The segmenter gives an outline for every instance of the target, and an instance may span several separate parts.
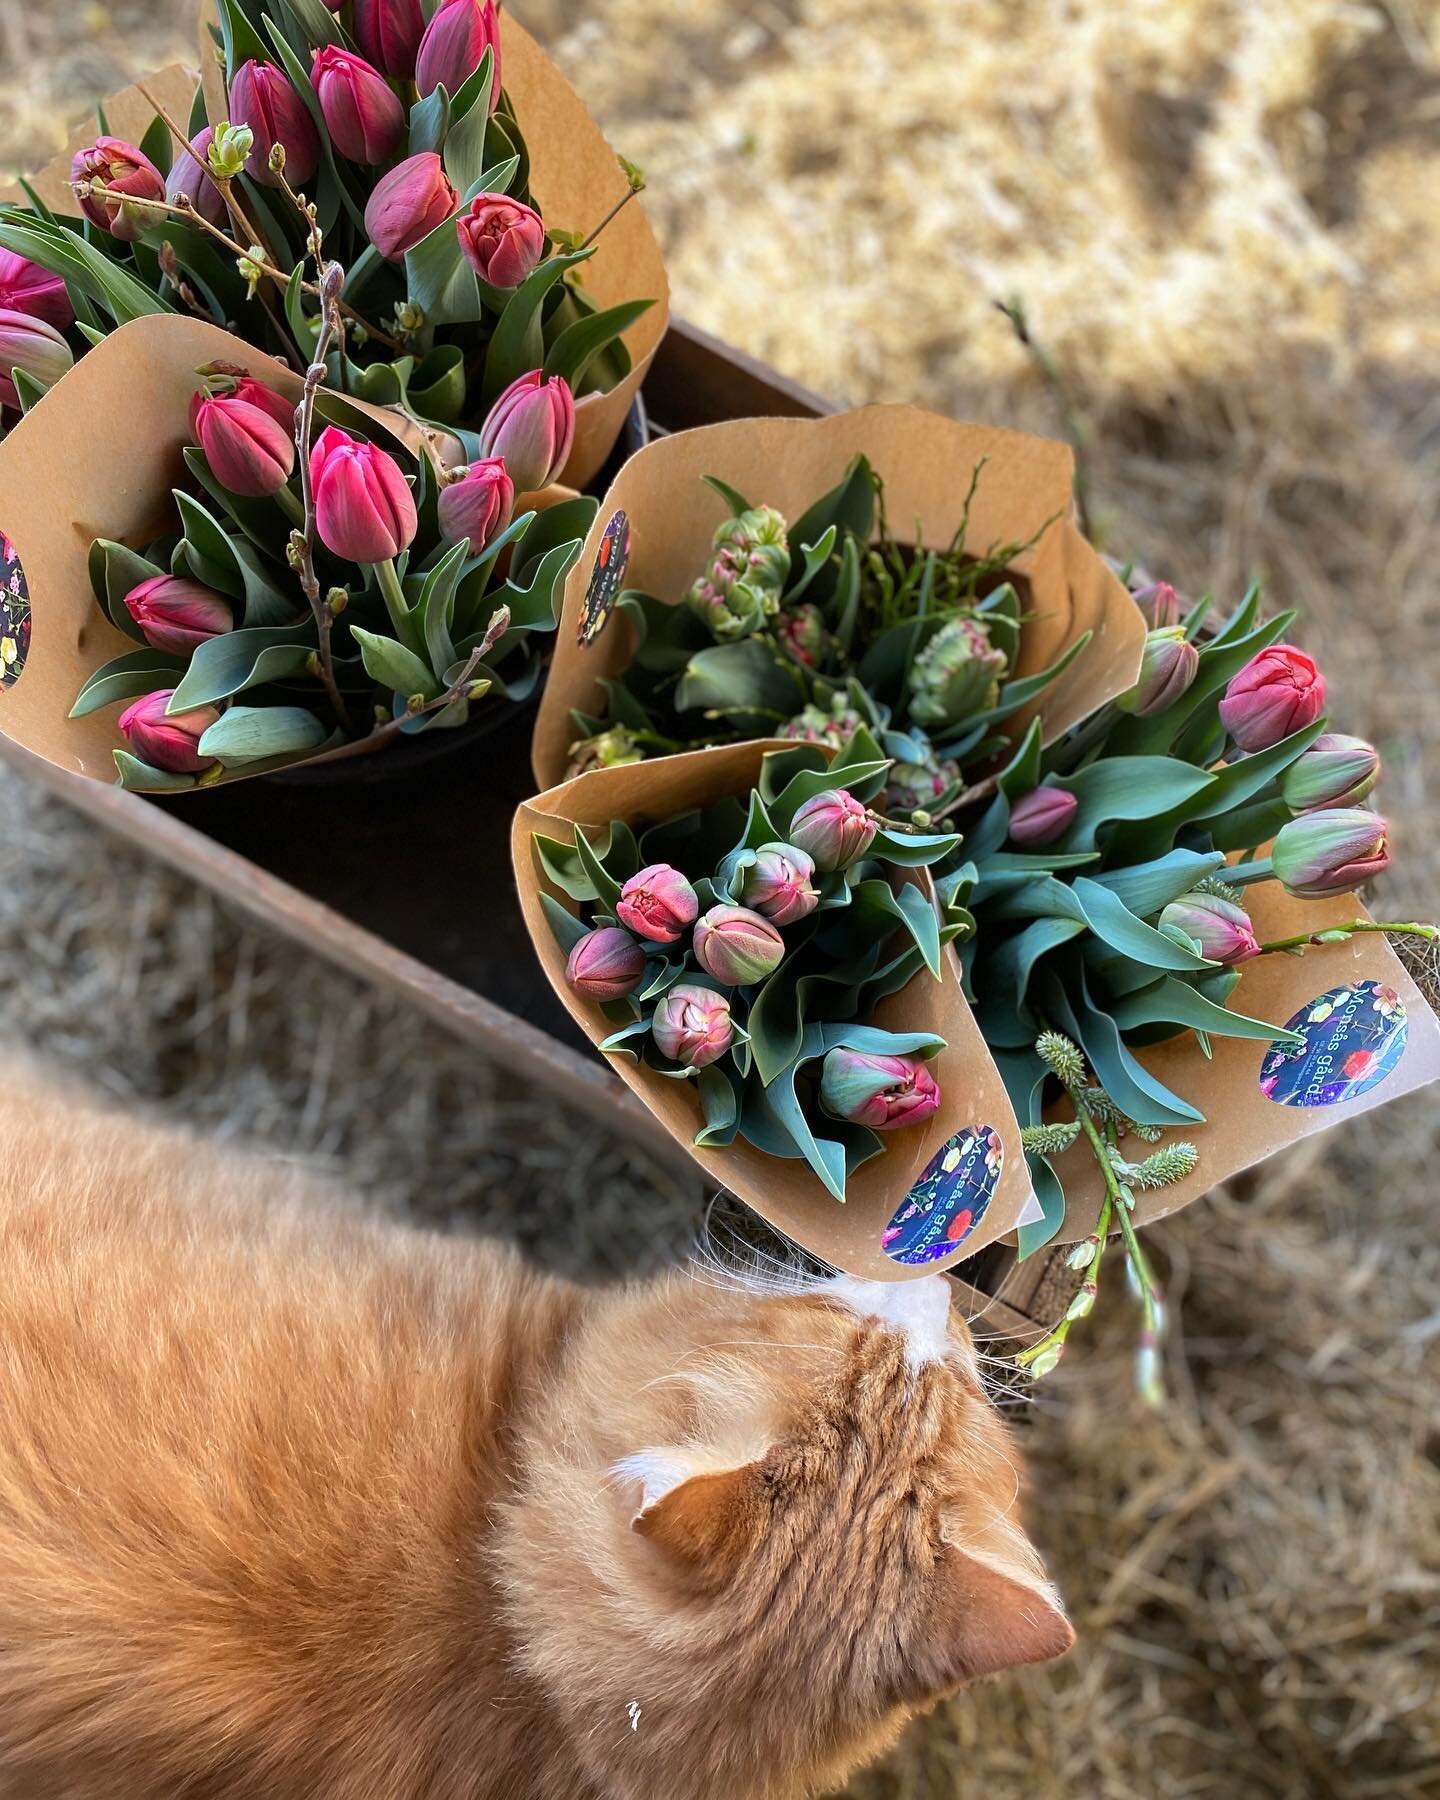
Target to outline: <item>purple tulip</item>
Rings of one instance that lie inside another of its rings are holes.
[[[827,872],[847,867],[867,851],[874,839],[877,827],[864,806],[844,788],[824,791],[804,804],[795,814],[789,833],[790,843],[808,855],[817,869]]]
[[[699,1069],[716,1061],[729,1049],[735,1038],[730,1003],[724,996],[710,989],[691,984],[676,984],[659,1002],[651,1023],[652,1036],[662,1053],[689,1068]]]
[[[284,177],[291,187],[297,190],[311,181],[319,167],[321,152],[320,139],[310,112],[281,69],[273,64],[248,60],[236,71],[229,89],[230,123],[249,127],[255,140],[244,170],[254,180],[268,186],[279,186],[279,178],[269,166],[270,152],[278,142],[285,151]]]
[[[558,376],[547,379],[538,369],[520,377],[500,395],[486,419],[479,434],[482,456],[503,458],[518,493],[538,492],[559,479],[570,456],[575,434],[575,402],[568,382]]]
[[[644,868],[624,883],[615,913],[620,922],[641,937],[654,942],[667,944],[676,942],[697,917],[699,904],[694,888],[681,872],[666,864],[656,864]]]
[[[459,198],[444,173],[440,155],[426,151],[406,159],[378,181],[365,208],[364,220],[367,236],[384,258],[396,262],[454,214]]]
[[[750,985],[763,980],[778,967],[784,955],[784,941],[775,926],[756,912],[740,906],[720,905],[713,907],[696,922],[692,942],[697,962],[705,972],[726,985]]]
[[[920,1122],[938,1109],[942,1097],[938,1084],[923,1059],[910,1055],[883,1055],[864,1053],[841,1047],[828,1051],[822,1067],[820,1105],[831,1117],[864,1125],[875,1131],[895,1130]]]
[[[566,979],[574,989],[592,1000],[606,1002],[626,997],[639,985],[646,969],[646,952],[628,933],[616,927],[601,927],[591,930],[573,946],[566,963]]]
[[[73,366],[73,354],[63,335],[51,324],[29,313],[0,308],[0,407],[19,408],[20,401],[12,374],[18,369],[47,390]]]
[[[1008,832],[1011,841],[1024,848],[1038,848],[1049,844],[1061,837],[1070,826],[1078,807],[1077,797],[1066,789],[1041,785],[1015,802],[1011,810]]]
[[[118,728],[138,758],[153,767],[176,773],[199,773],[213,766],[217,759],[200,755],[198,745],[205,731],[222,716],[216,708],[207,706],[170,716],[165,712],[174,689],[155,691],[136,701],[119,716]]]
[[[193,579],[161,574],[140,584],[126,593],[123,603],[148,643],[160,650],[187,655],[202,643],[234,629],[234,616],[227,600]]]
[[[441,490],[438,502],[439,525],[442,537],[449,543],[468,542],[471,555],[478,555],[510,524],[516,491],[503,462],[496,457],[474,462]]]
[[[411,543],[419,526],[414,498],[397,461],[375,445],[354,438],[337,427],[329,425],[311,447],[310,468],[317,532],[327,549],[341,559],[367,565],[392,559]]]
[[[763,917],[781,927],[795,923],[809,915],[819,903],[819,895],[813,885],[814,863],[808,854],[787,844],[768,844],[757,850],[754,862],[744,873],[739,899]]]
[[[1309,811],[1286,823],[1276,836],[1271,851],[1274,874],[1291,894],[1307,900],[1348,892],[1381,872],[1389,865],[1388,824],[1382,816],[1363,808]]]
[[[452,98],[479,67],[487,49],[493,51],[494,63],[489,106],[492,112],[500,94],[501,54],[499,18],[494,0],[446,0],[427,24],[417,52],[415,71],[416,86],[422,98],[443,85]]]
[[[157,217],[148,207],[127,205],[129,199],[159,203],[165,196],[165,183],[157,168],[138,148],[112,136],[102,136],[74,156],[71,168],[71,183],[100,182],[106,191],[78,195],[81,212],[94,225],[120,241],[135,241]]]

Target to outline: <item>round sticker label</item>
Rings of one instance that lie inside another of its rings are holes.
[[[999,1133],[987,1125],[959,1131],[941,1146],[880,1237],[885,1253],[899,1263],[914,1266],[948,1257],[972,1233],[984,1215],[998,1185],[1005,1153]]]
[[[0,533],[0,691],[14,684],[23,670],[31,640],[31,611],[27,585],[19,559],[10,540]]]
[[[581,645],[591,644],[604,628],[622,589],[632,547],[632,533],[627,514],[622,509],[613,515],[606,526],[587,589],[578,632],[578,640]]]
[[[1303,1044],[1277,1043],[1268,1051],[1260,1068],[1260,1091],[1277,1104],[1304,1107],[1328,1106],[1351,1100],[1375,1088],[1398,1066],[1406,1046],[1408,1026],[1406,1007],[1394,988],[1372,980],[1330,990],[1294,1015],[1286,1029],[1302,1034]]]

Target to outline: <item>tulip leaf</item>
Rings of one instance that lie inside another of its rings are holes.
[[[997,789],[1012,804],[1041,785],[1041,756],[1043,741],[1042,723],[1038,717],[1032,720],[1012,759],[997,779]]]
[[[89,573],[92,587],[104,613],[119,630],[138,641],[144,642],[144,635],[124,604],[126,596],[143,583],[165,574],[165,569],[121,544],[98,538],[92,545],[89,555]]]
[[[445,672],[456,662],[456,651],[451,635],[457,582],[468,553],[468,543],[455,543],[425,578],[417,606],[431,668],[443,684]]]
[[[1168,976],[1111,1005],[1108,1012],[1121,1032],[1156,1024],[1184,1026],[1222,1036],[1279,1043],[1304,1044],[1303,1035],[1264,1021],[1247,1017],[1205,998],[1186,982]]]
[[[406,397],[411,410],[422,419],[442,424],[455,423],[461,416],[465,407],[467,386],[464,348],[457,344],[437,345],[413,372],[406,387]]]
[[[177,713],[224,700],[246,689],[304,673],[314,648],[314,626],[308,619],[300,625],[240,629],[205,641],[193,651],[188,669],[166,711]]]
[[[791,523],[787,538],[792,547],[791,579],[799,579],[806,563],[802,546],[817,544],[833,526],[841,537],[852,536],[862,544],[868,543],[874,523],[877,490],[874,470],[865,455],[856,455],[841,481]],[[814,581],[814,598],[823,601],[834,592],[834,572],[817,571]]]
[[[532,840],[543,874],[572,899],[581,903],[596,903],[599,897],[596,889],[581,863],[576,846],[535,833]]]
[[[1140,821],[1147,833],[1151,822],[1201,795],[1207,798],[1215,789],[1216,777],[1170,756],[1104,756],[1072,776],[1059,778],[1054,785],[1076,797],[1077,811],[1059,843],[1066,850],[1094,850],[1099,827],[1115,821]]]
[[[926,966],[936,979],[940,979],[940,952],[939,923],[933,904],[924,890],[911,883],[902,884],[896,893],[884,879],[866,879],[852,890],[852,906],[864,929],[878,942],[888,935],[887,925],[892,923],[907,930],[920,951]]]
[[[108,662],[90,676],[81,689],[68,715],[72,719],[84,717],[106,706],[145,695],[172,686],[186,667],[187,657],[162,651],[147,645],[144,649],[124,654]]]
[[[292,706],[231,706],[202,735],[198,747],[201,754],[218,758],[226,767],[281,757],[290,757],[321,748],[331,735],[320,719],[304,708]]]
[[[697,1089],[706,1123],[693,1139],[696,1146],[723,1148],[732,1144],[739,1128],[741,1097],[734,1077],[718,1062],[699,1069],[697,1077]]]
[[[285,315],[295,343],[308,361],[313,359],[320,328],[319,316],[307,314],[304,305],[304,292],[306,276],[306,263],[302,260],[294,268],[286,285],[284,305]]]
[[[43,266],[103,307],[119,325],[140,317],[173,312],[175,308],[87,240],[64,225],[48,226],[27,213],[8,209],[0,215],[0,246]]]
[[[449,218],[430,232],[404,256],[409,301],[423,312],[428,327],[480,321],[483,309],[476,275],[461,252],[455,217]]]
[[[403,700],[418,694],[428,699],[437,697],[442,691],[442,681],[420,657],[394,639],[352,625],[351,636],[360,647],[362,662],[367,673],[381,686],[389,689]]]
[[[1201,970],[1213,967],[1213,960],[1197,956],[1136,916],[1112,890],[1101,886],[1084,876],[1076,876],[1070,886],[1071,893],[1093,931],[1106,943],[1123,954],[1159,969],[1180,970]]]
[[[1203,853],[1186,849],[1176,849],[1159,858],[1127,868],[1100,873],[1092,877],[1094,882],[1115,894],[1130,911],[1142,917],[1149,917],[1193,888],[1200,880],[1217,873],[1226,860],[1220,851]]]
[[[512,629],[552,630],[557,622],[566,576],[580,556],[583,540],[577,538],[562,542],[546,552],[535,567],[527,571],[521,582],[509,580],[493,595],[495,605],[504,604],[510,607]]]
[[[590,927],[549,894],[541,893],[540,898],[541,905],[556,941],[562,950],[568,955],[576,943],[589,934]]]
[[[9,372],[9,377],[14,387],[22,416],[31,411],[48,390],[46,386],[20,367],[13,365]]]
[[[674,697],[678,711],[714,711],[726,717],[763,715],[778,723],[798,711],[805,701],[804,687],[776,655],[773,649],[757,638],[747,638],[734,643],[714,645],[689,657]]]
[[[733,487],[717,476],[706,474],[701,477],[702,482],[720,496],[730,509],[732,516],[737,516],[751,510],[751,503]]]
[[[437,154],[442,150],[450,121],[450,100],[443,86],[438,86],[430,94],[416,101],[409,113],[407,158],[422,154]]]
[[[446,175],[457,192],[465,194],[486,168],[486,150],[490,113],[490,98],[495,75],[495,52],[488,46],[479,66],[459,89],[450,104],[450,119],[443,146],[442,156]]]
[[[242,573],[245,595],[243,623],[246,628],[296,623],[305,610],[303,603],[296,597],[286,594],[272,583],[268,566],[251,543],[232,541],[232,548]]]
[[[345,48],[353,48],[334,13],[320,0],[266,0],[270,4],[277,4],[292,16],[298,30],[299,40],[296,47],[300,54],[327,44]]]
[[[599,904],[612,911],[621,896],[621,883],[610,874],[601,858],[591,845],[583,829],[576,826],[575,849],[579,864],[593,889]]]
[[[217,0],[217,9],[222,39],[227,84],[245,61],[252,60],[267,62],[271,60],[267,46],[251,22],[239,0]]]
[[[958,834],[910,832],[886,826],[877,831],[869,854],[880,856],[896,866],[909,868],[928,866],[941,856],[958,847],[962,840]]]
[[[623,303],[582,317],[564,329],[553,341],[546,352],[543,368],[546,377],[561,376],[577,392],[590,365],[609,343],[621,336],[655,303],[652,298]]]
[[[192,774],[183,774],[162,770],[146,763],[129,752],[117,748],[111,751],[121,787],[131,791],[176,791],[192,789],[196,786],[196,777]]]
[[[519,377],[542,367],[545,357],[540,311],[547,294],[569,271],[595,254],[593,247],[552,257],[539,264],[513,292],[495,328],[486,354],[483,389],[484,402],[491,404]]]
[[[182,562],[190,575],[232,600],[241,601],[246,597],[244,573],[228,536],[217,520],[196,500],[182,490],[173,490],[184,534],[172,560],[173,572],[182,573]]]
[[[1051,1021],[1079,1044],[1096,1077],[1122,1113],[1141,1124],[1165,1126],[1205,1122],[1203,1114],[1149,1073],[1127,1048],[1112,1017],[1091,1005],[1082,975],[1073,1008],[1069,996],[1073,989],[1050,971],[1041,1007]]]
[[[740,1125],[740,1134],[766,1153],[789,1159],[804,1158],[832,1197],[844,1203],[847,1168],[844,1143],[832,1138],[817,1138],[810,1128],[794,1089],[794,1066],[768,1086],[751,1083],[747,1089]]]

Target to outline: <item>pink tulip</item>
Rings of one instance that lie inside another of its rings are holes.
[[[1008,832],[1011,841],[1024,848],[1040,847],[1050,844],[1063,835],[1068,828],[1078,807],[1076,795],[1064,789],[1043,785],[1016,801],[1011,810]]]
[[[24,314],[41,320],[62,333],[74,323],[74,312],[62,277],[13,252],[0,249],[0,310]]]
[[[1280,780],[1281,796],[1292,812],[1299,813],[1325,808],[1350,808],[1359,806],[1375,787],[1381,772],[1380,755],[1373,745],[1353,735],[1325,733],[1286,769]]]
[[[832,1117],[864,1125],[875,1131],[896,1130],[919,1122],[938,1110],[941,1099],[939,1087],[926,1062],[915,1056],[862,1053],[841,1047],[828,1051],[822,1067],[820,1105]]]
[[[217,708],[206,706],[171,716],[165,710],[175,690],[158,690],[136,701],[119,716],[118,728],[137,757],[152,767],[176,773],[199,773],[213,766],[217,759],[200,755],[198,745],[201,737],[221,716]]]
[[[559,479],[569,458],[575,436],[575,403],[569,384],[559,376],[546,379],[538,369],[520,377],[496,400],[479,433],[482,456],[503,458],[518,493],[537,492]]]
[[[1200,955],[1218,963],[1233,965],[1260,954],[1260,945],[1249,916],[1242,908],[1220,897],[1203,892],[1190,892],[1165,906],[1159,917],[1159,929],[1173,928],[1198,945]]]
[[[601,927],[590,931],[574,945],[567,960],[566,977],[571,986],[591,1000],[606,1002],[627,997],[639,984],[646,969],[646,952],[624,931],[617,927]]]
[[[1231,680],[1219,705],[1220,721],[1241,750],[1254,752],[1266,749],[1317,720],[1324,711],[1326,684],[1313,659],[1296,647],[1280,643],[1258,653]]]
[[[849,866],[869,849],[877,829],[866,808],[845,789],[824,791],[804,804],[795,814],[788,836],[790,842],[810,856],[818,869],[829,872]]]
[[[100,182],[106,190],[78,196],[81,212],[93,225],[121,241],[136,241],[147,227],[162,217],[145,207],[128,205],[129,200],[160,202],[165,198],[165,183],[158,170],[140,150],[122,140],[104,135],[74,155],[71,168],[71,183]]]
[[[73,354],[63,335],[51,324],[29,313],[4,308],[0,313],[0,407],[19,408],[19,397],[12,375],[17,368],[47,390],[73,366]]]
[[[1187,640],[1184,627],[1176,626],[1153,629],[1147,635],[1139,681],[1115,702],[1121,710],[1139,717],[1147,717],[1164,710],[1184,696],[1199,673],[1199,652],[1195,645]]]
[[[420,0],[354,0],[352,16],[353,33],[360,50],[367,61],[392,79],[409,80],[414,78],[417,50],[426,25]]]
[[[198,392],[191,400],[190,428],[204,452],[212,472],[223,487],[236,496],[254,498],[270,496],[285,485],[294,467],[293,409],[277,395],[249,377],[238,383],[234,392],[210,396]]]
[[[456,222],[461,251],[476,274],[492,286],[504,290],[516,289],[543,259],[546,237],[543,220],[532,208],[503,195],[482,193],[474,198]]]
[[[1179,624],[1181,619],[1181,605],[1178,593],[1174,586],[1165,582],[1154,582],[1132,591],[1132,597],[1144,616],[1150,629],[1164,629]]]
[[[487,49],[493,50],[494,64],[489,107],[493,111],[500,92],[501,56],[499,20],[494,0],[446,0],[429,21],[420,42],[416,60],[415,76],[417,88],[423,98],[442,84],[452,98],[479,66]]]
[[[698,965],[709,975],[727,985],[751,985],[767,978],[779,965],[784,955],[784,942],[776,926],[756,912],[740,906],[718,905],[706,912],[695,924],[692,943]]]
[[[1314,899],[1347,892],[1379,874],[1389,865],[1388,824],[1384,818],[1366,809],[1343,809],[1309,811],[1283,825],[1271,848],[1274,874],[1289,892],[1299,898]]]
[[[694,888],[681,872],[666,864],[649,865],[626,881],[615,909],[619,922],[649,941],[668,944],[676,942],[697,917],[699,906]]]
[[[161,574],[140,584],[125,594],[124,605],[150,645],[165,651],[186,655],[207,640],[234,630],[234,618],[228,601],[196,580]]]
[[[739,898],[749,907],[778,926],[791,925],[808,916],[818,905],[820,896],[813,885],[814,863],[808,854],[788,844],[768,844],[756,851],[754,863],[744,873]]]
[[[381,73],[362,58],[328,43],[315,52],[312,68],[312,80],[332,143],[341,155],[353,161],[374,166],[390,160],[406,127],[406,110]]]
[[[502,460],[490,457],[470,464],[458,480],[451,481],[440,492],[438,503],[439,524],[442,537],[449,543],[467,541],[471,555],[478,555],[510,524],[516,492]]]
[[[730,1003],[724,996],[708,988],[682,983],[670,989],[657,1005],[651,1024],[652,1037],[663,1054],[686,1067],[698,1069],[715,1062],[729,1049],[735,1038]]]
[[[321,154],[320,139],[310,112],[281,69],[272,64],[250,60],[243,63],[231,81],[229,96],[231,124],[249,126],[255,140],[244,169],[255,182],[278,187],[280,178],[268,167],[271,150],[279,142],[285,150],[284,179],[296,190],[310,182],[318,170]]]
[[[367,204],[364,217],[367,236],[383,257],[396,262],[454,214],[459,198],[445,175],[440,155],[426,151],[405,160],[378,181]]]
[[[384,451],[329,425],[311,449],[310,470],[318,535],[336,557],[358,563],[374,563],[391,560],[414,539],[418,523],[414,499],[398,463]]]
[[[189,148],[177,152],[165,182],[165,196],[173,204],[186,200],[198,215],[214,225],[222,225],[227,217],[227,210],[222,196],[209,171],[207,155],[213,136],[213,129],[207,126],[192,139]]]

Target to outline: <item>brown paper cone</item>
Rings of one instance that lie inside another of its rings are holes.
[[[1440,1023],[1385,937],[1366,934],[1338,944],[1311,947],[1298,957],[1275,952],[1246,963],[1230,1005],[1237,1011],[1301,1031],[1314,1004],[1333,991],[1375,982],[1397,993],[1406,1013],[1406,1039],[1398,1060],[1375,1086],[1332,1105],[1279,1103],[1260,1090],[1261,1072],[1269,1047],[1258,1041],[1213,1037],[1213,1059],[1205,1058],[1192,1031],[1134,1054],[1149,1071],[1205,1115],[1206,1123],[1168,1128],[1162,1143],[1191,1140],[1200,1154],[1197,1169],[1187,1180],[1136,1196],[1135,1222],[1143,1225],[1170,1216],[1230,1177],[1258,1165],[1285,1147],[1440,1079]],[[1244,902],[1262,943],[1370,916],[1354,894],[1318,902],[1294,899],[1275,880],[1247,887]],[[1074,1242],[1093,1231],[1105,1195],[1102,1178],[1090,1152],[1080,1143],[1054,1162],[1067,1194],[1066,1219],[1057,1241]],[[1348,1002],[1310,1027],[1312,1050],[1306,1069],[1311,1094],[1362,1044]],[[1355,1020],[1373,1011],[1368,994],[1360,996]],[[1131,1140],[1124,1147],[1137,1160],[1149,1150]]]
[[[610,582],[608,592],[627,585],[678,602],[704,567],[726,506],[700,479],[708,473],[793,519],[839,480],[853,457],[863,451],[886,481],[886,507],[893,522],[922,521],[927,547],[948,544],[959,526],[973,469],[987,459],[971,509],[969,541],[977,550],[1027,540],[1053,521],[1012,567],[1031,615],[1022,628],[1019,676],[1035,673],[1052,663],[1088,629],[1094,634],[1089,645],[1037,703],[1008,724],[1013,733],[1040,712],[1048,742],[1136,681],[1146,633],[1143,619],[1119,581],[1080,533],[1072,518],[1073,453],[1058,442],[992,427],[962,424],[911,406],[884,405],[817,419],[768,418],[727,422],[652,443],[627,462],[602,503],[590,539],[568,582],[556,652],[537,724],[532,757],[538,786],[550,787],[564,778],[574,735],[570,713],[603,711],[602,679],[617,677],[633,653],[625,626],[589,627],[582,642],[587,595],[628,524],[631,541],[628,575]]]
[[[162,529],[171,509],[170,491],[185,475],[181,452],[188,441],[188,401],[199,386],[197,369],[218,360],[243,369],[279,392],[298,400],[301,378],[279,362],[206,321],[180,315],[152,315],[122,326],[84,356],[0,442],[0,529],[10,541],[28,587],[32,636],[22,672],[0,697],[0,732],[59,767],[110,783],[116,779],[112,751],[122,745],[112,707],[72,721],[68,714],[84,682],[105,662],[138,647],[105,619],[92,593],[87,566],[90,546],[97,536],[134,545]],[[349,400],[370,426],[421,454],[419,429],[392,410]],[[308,760],[369,753],[362,741]],[[238,770],[224,780],[246,779]]]
[[[194,70],[172,63],[102,102],[110,134],[137,146],[162,107],[182,129],[186,126],[199,77]],[[29,179],[41,201],[60,215],[78,216],[79,205],[69,185],[72,160],[77,152],[93,143],[101,128],[94,113],[71,136],[66,147]],[[0,186],[0,199],[25,204],[26,197],[17,182]]]
[[[502,75],[531,157],[530,187],[548,225],[585,234],[597,227],[630,186],[596,121],[551,59],[506,9],[501,14]],[[669,289],[662,256],[641,200],[631,201],[601,235],[596,255],[582,266],[583,284],[602,310],[629,300],[653,298],[655,303],[623,336],[632,359],[632,372],[609,393],[588,395],[578,402],[575,444],[561,479],[569,486],[582,490],[600,471],[613,448],[669,322]],[[199,31],[200,59],[209,117],[214,124],[229,116],[222,71],[213,54],[214,0],[203,0]]]
[[[895,1282],[947,1269],[1011,1229],[1032,1191],[1012,1108],[960,989],[958,970],[947,949],[944,980],[937,982],[923,973],[878,1008],[873,1023],[897,1031],[934,1031],[948,1042],[933,1065],[945,1102],[923,1125],[889,1134],[886,1150],[848,1178],[846,1203],[838,1203],[803,1162],[776,1158],[738,1139],[729,1149],[693,1147],[703,1119],[693,1082],[669,1079],[626,1057],[613,1058],[618,1073],[713,1180],[730,1189],[769,1222],[823,1260],[856,1276]],[[534,832],[572,843],[577,825],[588,830],[620,819],[638,828],[729,794],[747,794],[758,779],[765,751],[789,746],[757,742],[678,755],[651,763],[589,772],[520,807],[512,830],[512,852],[524,915],[548,979],[576,1022],[597,1046],[614,1029],[596,1004],[575,993],[565,979],[565,960],[540,903],[545,891],[575,911],[574,903],[546,882],[532,843]],[[928,1211],[897,1222],[912,1188],[955,1139],[954,1191],[942,1193]],[[1003,1154],[998,1176],[988,1177],[972,1140],[989,1129]],[[926,1256],[924,1261],[897,1261],[901,1253]],[[897,1233],[887,1254],[886,1234]]]

